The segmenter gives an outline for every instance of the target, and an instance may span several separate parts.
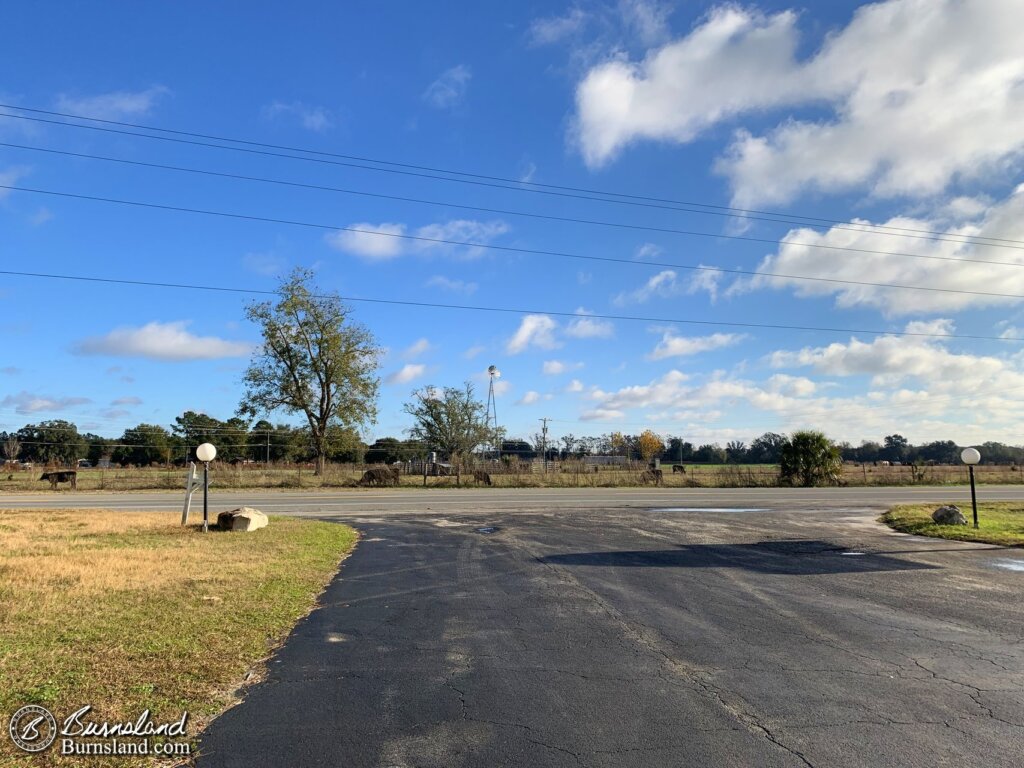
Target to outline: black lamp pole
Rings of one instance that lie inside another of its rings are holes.
[[[209,485],[208,480],[209,462],[204,462],[203,502],[203,532],[208,533],[208,489]],[[973,488],[973,474],[972,476],[972,490]]]
[[[978,512],[976,498],[975,484],[974,469],[973,465],[969,465],[969,474],[971,491],[973,515],[973,527],[977,530],[979,527]]]

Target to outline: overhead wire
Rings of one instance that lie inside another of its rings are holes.
[[[894,283],[883,283],[837,278],[830,278],[701,265],[691,265],[645,259],[631,259],[590,255],[428,236],[350,226],[333,225],[280,218],[121,199],[5,184],[0,184],[0,189],[149,209],[265,223],[269,223],[339,232],[346,232],[428,243],[576,260],[669,268],[691,271],[739,275],[760,278],[770,278],[902,290],[910,290],[1013,299],[1024,299],[1024,295]],[[993,262],[916,254],[903,254],[852,249],[857,251],[949,261],[966,261],[1024,268],[1024,263]]]
[[[833,333],[980,340],[1011,342],[1024,342],[1024,337],[948,333],[925,331],[880,330],[733,321],[705,320],[573,312],[544,309],[501,307],[336,295],[342,301],[376,304],[524,315],[546,315],[576,319],[612,320],[642,322],[654,324],[673,324]],[[276,290],[154,281],[10,270],[0,270],[0,275],[160,288],[194,290],[259,295],[280,295]],[[314,298],[334,298],[334,295],[315,294]]]
[[[847,246],[831,246],[815,243],[807,243],[786,239],[757,238],[691,230],[549,214],[472,205],[317,184],[160,163],[7,142],[0,142],[0,147],[148,168],[234,180],[345,194],[399,202],[459,209],[478,212],[592,226],[717,239],[736,239],[746,241],[835,250],[910,257],[916,254],[852,248]],[[947,242],[957,244],[971,244],[967,241],[926,235],[903,235],[935,242]],[[1024,244],[1007,243],[986,243],[985,246],[1024,251]],[[975,260],[980,263],[1022,266],[1021,263]]]
[[[0,104],[0,108],[5,108],[171,134],[164,136],[1,112],[0,117],[24,120],[198,146],[356,168],[363,170],[393,173],[437,180],[479,185],[515,191],[684,212],[807,226],[827,225],[835,229],[915,237],[924,236],[954,238],[947,241],[991,245],[1001,242],[1024,245],[1024,241],[884,225],[852,223],[836,219],[794,215],[702,203],[520,180],[336,153],[205,134],[24,107]],[[234,146],[178,138],[174,136],[186,136],[244,145]],[[707,233],[725,239],[744,239],[739,236]],[[283,154],[270,149],[304,153],[303,155]],[[377,167],[358,163],[377,163]]]

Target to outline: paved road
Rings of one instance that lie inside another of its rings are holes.
[[[453,510],[501,510],[645,508],[660,506],[721,507],[764,507],[772,509],[819,509],[823,507],[883,507],[896,502],[943,502],[970,503],[969,489],[964,486],[916,486],[912,487],[788,489],[779,488],[685,489],[625,488],[505,489],[347,490],[307,492],[211,490],[210,509],[223,510],[246,504],[277,514],[356,514],[364,512],[441,513]],[[183,502],[183,492],[98,493],[66,492],[0,495],[0,508],[101,508],[151,510],[181,510]],[[1024,485],[1002,486],[979,486],[979,497],[988,500],[1024,500]],[[193,500],[193,510],[201,507],[201,496]]]
[[[875,524],[877,491],[830,491],[831,505],[818,501],[818,492],[622,492],[602,506],[577,494],[556,508],[544,493],[522,495],[531,502],[509,510],[509,494],[460,495],[446,510],[366,512],[318,497],[304,510],[358,526],[364,537],[314,611],[271,663],[268,679],[212,724],[201,742],[200,768],[261,765],[334,766],[1021,766],[1024,755],[1024,552],[897,535]],[[650,512],[674,502],[767,507],[765,512]],[[917,489],[885,490],[885,498],[904,498]],[[954,489],[941,489],[928,498],[956,498]],[[382,493],[361,503],[381,506]]]

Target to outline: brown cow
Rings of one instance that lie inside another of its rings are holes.
[[[674,474],[679,473],[686,474],[685,466],[680,464],[673,464],[672,467],[672,473]]]
[[[360,486],[385,486],[398,485],[399,481],[399,475],[397,468],[383,467],[375,467],[365,471],[359,482]]]
[[[52,471],[43,473],[39,479],[41,481],[49,481],[53,490],[57,490],[58,483],[68,482],[72,490],[77,490],[77,472],[73,470],[63,470],[59,471]]]
[[[659,469],[649,469],[640,474],[640,479],[642,483],[647,484],[652,482],[660,487],[663,483],[663,471]]]
[[[479,471],[474,471],[473,476],[474,481],[478,484],[482,482],[489,486],[493,485],[490,475],[486,472],[477,470]]]

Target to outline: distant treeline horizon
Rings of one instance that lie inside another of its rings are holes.
[[[194,458],[194,450],[200,443],[211,442],[218,447],[218,458],[225,461],[306,462],[315,456],[307,428],[261,420],[252,423],[236,416],[225,421],[187,410],[169,427],[144,423],[127,429],[116,439],[80,431],[72,421],[49,420],[27,425],[15,431],[0,431],[0,453],[6,459],[27,462],[69,464],[84,459],[94,464],[104,461],[141,466],[179,462]],[[612,432],[596,436],[564,435],[558,438],[536,434],[527,439],[502,437],[492,446],[482,447],[492,457],[527,460],[544,457],[550,460],[567,460],[589,456],[619,456],[640,461],[643,453],[666,463],[741,464],[776,464],[786,435],[767,431],[747,444],[741,441],[698,444],[676,436],[658,437],[662,450],[641,450],[641,436]],[[957,464],[962,447],[952,440],[935,441],[914,445],[898,433],[855,446],[847,442],[836,443],[843,460],[861,463],[883,462]],[[363,441],[356,431],[339,427],[332,430],[328,460],[343,463],[390,463],[424,458],[432,448],[414,440],[385,436],[370,443]],[[1024,448],[991,441],[976,445],[982,455],[982,463],[1024,464]]]

